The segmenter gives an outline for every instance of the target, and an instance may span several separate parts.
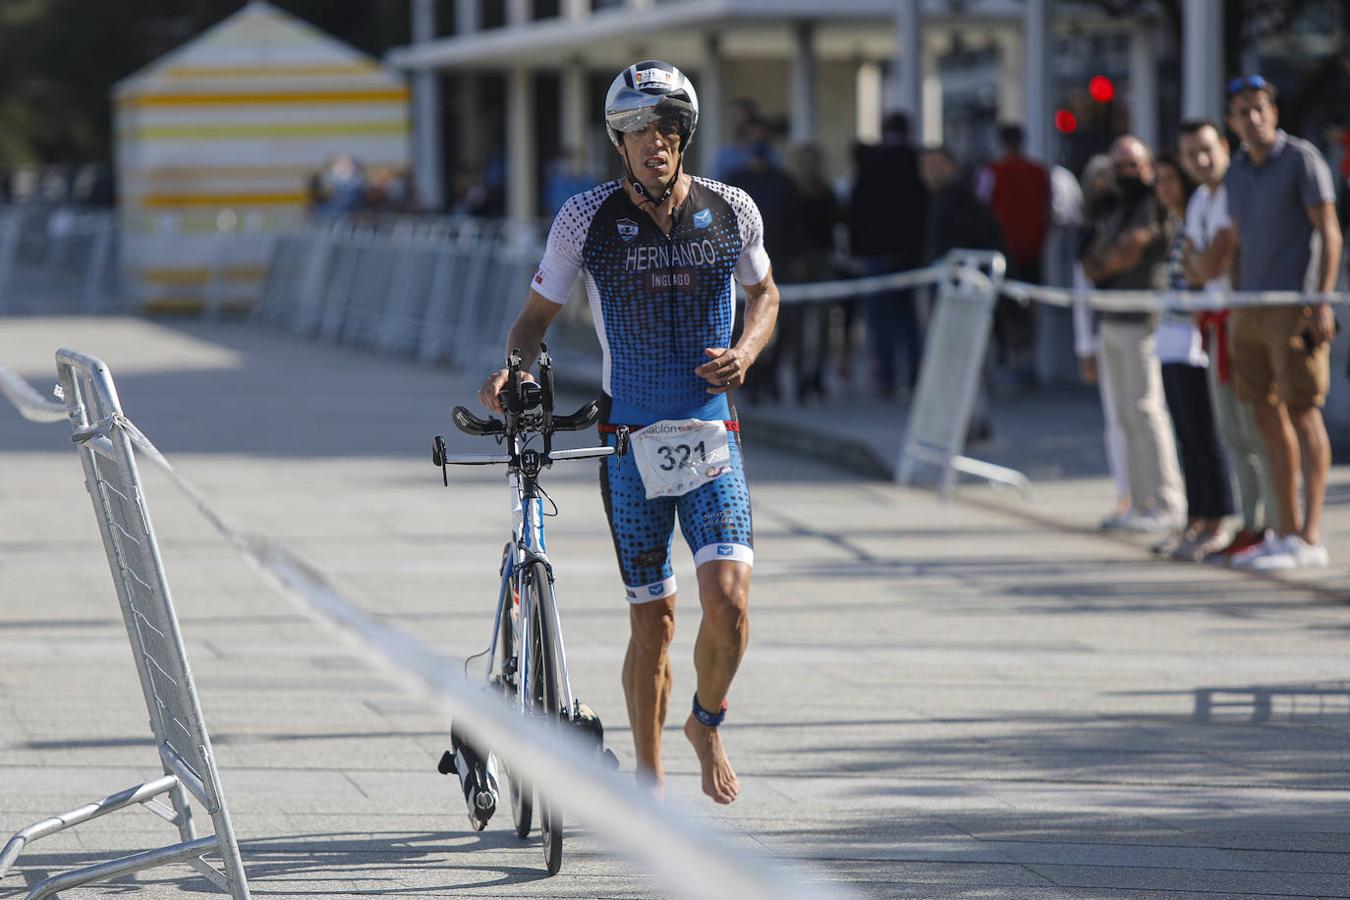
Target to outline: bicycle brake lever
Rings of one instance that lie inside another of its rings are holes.
[[[446,464],[447,451],[443,436],[435,434],[433,442],[433,451],[432,458],[433,464],[438,465],[441,469],[443,477],[443,484],[448,487],[447,462]]]

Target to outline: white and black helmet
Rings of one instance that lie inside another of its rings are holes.
[[[698,97],[691,81],[675,66],[659,60],[646,60],[629,66],[616,76],[607,93],[604,112],[607,133],[616,148],[622,143],[618,132],[638,131],[653,121],[669,116],[676,118],[681,136],[681,153],[686,150],[697,127],[699,112]]]

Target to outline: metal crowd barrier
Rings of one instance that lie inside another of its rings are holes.
[[[326,227],[320,225],[276,238],[261,297],[253,313],[257,321],[303,335],[466,369],[497,360],[510,322],[523,299],[540,254],[540,244],[528,229],[514,229],[504,224],[477,219],[450,220],[432,228],[431,223],[378,229],[348,223]]]
[[[30,842],[138,803],[172,823],[179,830],[179,842],[49,877],[27,893],[34,900],[82,885],[176,862],[187,863],[236,900],[248,900],[249,890],[196,692],[132,446],[139,433],[123,415],[112,376],[100,360],[66,349],[56,353],[60,383],[121,608],[164,775],[19,830],[0,852],[0,878],[6,874]],[[15,377],[6,376],[0,386],[30,418],[53,419],[56,405],[14,388]],[[212,821],[214,834],[197,837],[189,796],[202,805]],[[219,855],[221,869],[205,860],[209,854]],[[167,794],[169,807],[154,799]]]
[[[1015,470],[964,456],[964,449],[983,373],[994,310],[1007,266],[1002,253],[954,250],[945,257],[938,282],[937,296],[925,338],[925,348],[894,478],[900,484],[911,484],[922,465],[936,466],[941,470],[940,491],[945,497],[953,491],[958,475],[963,473],[1026,490],[1031,486],[1026,476]]]
[[[0,314],[23,312],[61,312],[100,313],[109,309],[116,294],[116,254],[117,228],[112,210],[15,206],[0,211]]]

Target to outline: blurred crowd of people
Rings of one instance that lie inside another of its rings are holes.
[[[361,160],[350,154],[336,154],[310,175],[307,185],[307,210],[310,215],[345,215],[365,213],[402,213],[415,211],[416,206],[409,172],[405,169],[369,169]]]
[[[1321,411],[1329,384],[1329,360],[1335,320],[1326,304],[1246,307],[1207,313],[1104,312],[1079,315],[1079,351],[1085,377],[1100,384],[1109,457],[1119,502],[1102,526],[1166,535],[1153,549],[1176,560],[1216,562],[1263,570],[1326,566],[1328,556],[1319,531],[1331,450]],[[1258,75],[1230,83],[1226,122],[1241,144],[1233,154],[1222,125],[1205,119],[1181,123],[1178,149],[1158,154],[1133,135],[1118,137],[1108,155],[1088,162],[1082,178],[1085,235],[1079,276],[1085,285],[1103,289],[1328,292],[1335,289],[1341,263],[1341,238],[1331,171],[1315,146],[1279,130],[1275,87]]]
[[[1000,129],[1001,156],[975,172],[946,147],[916,147],[907,115],[893,112],[884,119],[880,141],[854,145],[852,181],[830,182],[819,147],[808,144],[790,148],[787,160],[781,159],[772,138],[775,131],[748,100],[732,105],[734,142],[721,152],[712,176],[748,191],[763,213],[766,245],[780,285],[886,274],[922,267],[955,248],[1001,250],[1008,254],[1016,277],[1040,283],[1041,258],[1049,226],[1051,192],[1048,170],[1022,153],[1022,130],[1014,124]],[[923,291],[900,290],[827,304],[784,304],[776,339],[755,367],[744,392],[750,401],[775,400],[786,390],[800,403],[823,398],[832,379],[854,393],[869,392],[888,398],[904,394],[916,384],[924,347]],[[1019,382],[1034,380],[1031,311],[1015,303],[999,304],[995,332],[995,366],[1000,377]],[[982,420],[972,436],[979,437],[989,429]]]

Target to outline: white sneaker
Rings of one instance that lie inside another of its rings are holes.
[[[1328,565],[1329,558],[1325,545],[1309,545],[1300,535],[1287,535],[1280,539],[1280,550],[1253,559],[1250,568],[1256,571],[1271,571],[1303,568],[1324,567]]]
[[[1254,560],[1274,552],[1278,548],[1282,549],[1282,539],[1270,530],[1266,530],[1262,541],[1232,555],[1229,559],[1229,566],[1236,568],[1250,568]]]
[[[1127,509],[1121,512],[1111,514],[1101,520],[1098,525],[1099,530],[1109,531],[1125,529],[1136,514],[1131,509]]]
[[[1122,525],[1122,530],[1139,533],[1157,533],[1170,531],[1179,527],[1180,523],[1173,517],[1150,511],[1134,515]]]

